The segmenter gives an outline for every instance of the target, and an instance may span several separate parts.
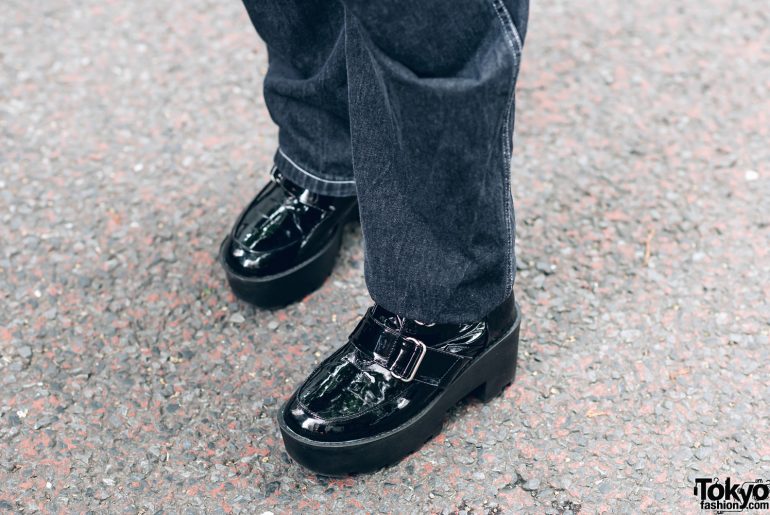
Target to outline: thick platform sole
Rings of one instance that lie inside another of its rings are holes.
[[[516,321],[509,331],[474,360],[464,372],[417,415],[397,428],[371,437],[342,442],[326,442],[311,440],[296,433],[286,424],[285,415],[291,399],[280,409],[278,417],[280,429],[287,452],[298,464],[321,475],[337,476],[374,471],[397,462],[418,449],[442,430],[446,412],[471,393],[486,403],[500,394],[515,378],[521,317],[518,313]]]
[[[319,288],[331,274],[340,250],[345,224],[358,220],[358,208],[356,204],[347,215],[345,221],[338,226],[329,241],[315,254],[304,261],[280,273],[262,276],[252,276],[241,274],[228,263],[226,253],[230,247],[230,235],[225,238],[220,246],[219,260],[225,272],[229,284],[236,297],[246,302],[262,308],[275,308],[285,306],[302,299]]]

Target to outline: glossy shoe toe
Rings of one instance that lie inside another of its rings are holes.
[[[355,440],[372,434],[387,431],[406,418],[410,412],[408,399],[421,389],[421,384],[393,381],[390,372],[375,363],[356,362],[355,354],[344,354],[337,359],[333,357],[321,365],[301,387],[285,407],[284,414],[287,425],[299,435],[313,440],[330,442]],[[401,416],[392,416],[399,411],[405,411]]]
[[[358,209],[356,197],[337,198],[314,194],[289,181],[275,168],[272,179],[242,212],[220,250],[220,259],[233,292],[241,299],[261,307],[277,307],[299,300],[319,287],[331,272],[342,240],[342,228],[347,221],[354,219]]]

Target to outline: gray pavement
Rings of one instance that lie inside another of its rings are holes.
[[[273,413],[300,380],[344,339],[370,301],[364,285],[360,230],[349,230],[338,267],[322,289],[295,306],[269,313],[235,301],[214,258],[220,241],[234,217],[266,179],[277,137],[259,94],[267,56],[238,1],[12,1],[0,7],[0,512],[431,512],[616,513],[701,512],[692,488],[695,476],[770,480],[770,208],[770,20],[764,3],[741,0],[620,1],[535,1],[520,80],[513,179],[518,221],[518,294],[525,316],[517,382],[490,405],[467,400],[453,411],[442,434],[400,464],[371,475],[331,480],[294,466],[283,450]]]

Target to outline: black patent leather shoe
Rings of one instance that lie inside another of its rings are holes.
[[[315,194],[293,183],[274,168],[271,175],[271,180],[257,195],[241,214],[220,247],[220,260],[232,290],[238,298],[261,307],[278,307],[299,300],[319,287],[330,274],[339,252],[345,223],[358,219],[358,206],[356,197],[333,197]]]
[[[279,424],[287,452],[298,463],[317,473],[334,476],[372,471],[399,461],[441,431],[446,411],[472,392],[486,402],[496,396],[515,379],[520,320],[513,293],[507,300],[480,321],[468,324],[425,324],[397,316],[376,305],[367,311],[345,345],[320,364],[279,411]]]

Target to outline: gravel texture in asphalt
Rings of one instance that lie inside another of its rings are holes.
[[[364,285],[360,229],[349,228],[338,267],[322,289],[294,306],[268,313],[235,301],[215,260],[220,241],[240,210],[266,179],[277,137],[260,95],[267,55],[238,1],[8,1],[0,12],[0,512],[300,512],[401,511],[575,513],[700,512],[692,490],[694,477],[731,477],[736,480],[770,479],[770,23],[765,3],[742,0],[628,1],[547,0],[534,3],[517,98],[517,131],[512,180],[517,207],[519,268],[516,290],[525,315],[517,381],[489,405],[469,400],[452,411],[441,435],[398,465],[367,476],[329,480],[295,466],[284,452],[274,415],[279,405],[320,360],[340,345],[370,302]]]

